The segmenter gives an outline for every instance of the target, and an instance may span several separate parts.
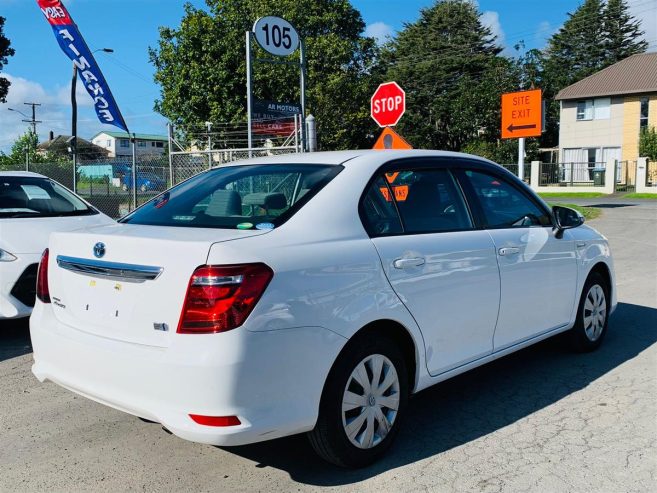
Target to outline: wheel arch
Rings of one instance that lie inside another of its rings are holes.
[[[353,334],[337,356],[333,364],[332,369],[346,348],[353,344],[357,344],[359,340],[375,335],[379,336],[383,335],[393,340],[400,348],[407,366],[410,393],[413,393],[417,386],[419,375],[418,369],[421,360],[419,351],[421,350],[411,333],[404,325],[397,321],[389,319],[380,319],[368,323]]]
[[[614,288],[611,275],[611,272],[608,265],[604,261],[599,261],[591,268],[587,276],[587,280],[591,275],[593,273],[598,273],[605,280],[607,285],[608,294],[611,301],[612,296],[612,292]]]

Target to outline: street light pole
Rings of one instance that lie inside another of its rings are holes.
[[[73,69],[71,89],[71,108],[72,112],[70,148],[71,149],[73,165],[73,192],[77,194],[77,115],[77,107],[76,94],[77,74],[78,70],[77,65],[73,61]],[[101,51],[108,53],[112,53],[115,51],[110,48],[102,48],[93,51],[92,54]]]

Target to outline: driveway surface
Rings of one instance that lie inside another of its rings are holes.
[[[596,199],[588,202],[605,208],[602,217],[590,223],[609,238],[615,255],[620,303],[604,343],[597,352],[582,355],[563,351],[559,339],[550,340],[420,393],[412,399],[405,425],[388,457],[371,468],[355,471],[341,470],[319,461],[302,435],[256,445],[226,449],[187,442],[165,433],[160,427],[84,399],[49,383],[40,385],[30,372],[32,358],[26,324],[0,324],[0,491],[129,491],[309,491],[323,489],[347,491],[476,491],[605,492],[656,491],[657,482],[657,201],[649,202]]]

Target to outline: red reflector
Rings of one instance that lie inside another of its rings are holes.
[[[42,255],[38,269],[37,276],[36,295],[38,299],[44,303],[51,303],[49,292],[48,275],[48,271],[49,249],[45,249]]]
[[[189,416],[197,423],[202,425],[209,426],[221,427],[230,426],[236,426],[241,424],[240,420],[235,416],[207,416],[191,414]]]
[[[182,333],[216,333],[235,329],[243,324],[259,300],[273,276],[273,272],[267,265],[260,263],[222,266],[202,266],[196,269],[190,280],[177,332]]]

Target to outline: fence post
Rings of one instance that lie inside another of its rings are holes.
[[[541,161],[531,161],[530,176],[530,187],[534,189],[538,188],[540,184],[540,167]]]
[[[612,194],[615,192],[616,178],[616,168],[619,162],[615,159],[608,159],[605,165],[605,178],[604,193],[608,194]]]
[[[169,168],[169,187],[173,187],[174,183],[173,182],[174,178],[173,173],[173,161],[172,150],[173,130],[173,125],[169,122],[167,123],[168,139],[168,146],[169,150],[168,154]]]
[[[317,150],[316,122],[314,117],[311,113],[306,119],[307,131],[307,139],[308,147],[307,152],[316,152]]]
[[[131,178],[132,188],[131,192],[133,203],[133,210],[137,208],[137,190],[136,192],[137,184],[137,172],[136,165],[137,167],[136,150],[137,142],[135,133],[133,133],[132,158],[132,174]]]
[[[636,181],[635,188],[636,193],[642,193],[651,192],[647,188],[647,180],[648,176],[647,171],[647,165],[648,157],[639,157],[637,161],[636,177]]]

